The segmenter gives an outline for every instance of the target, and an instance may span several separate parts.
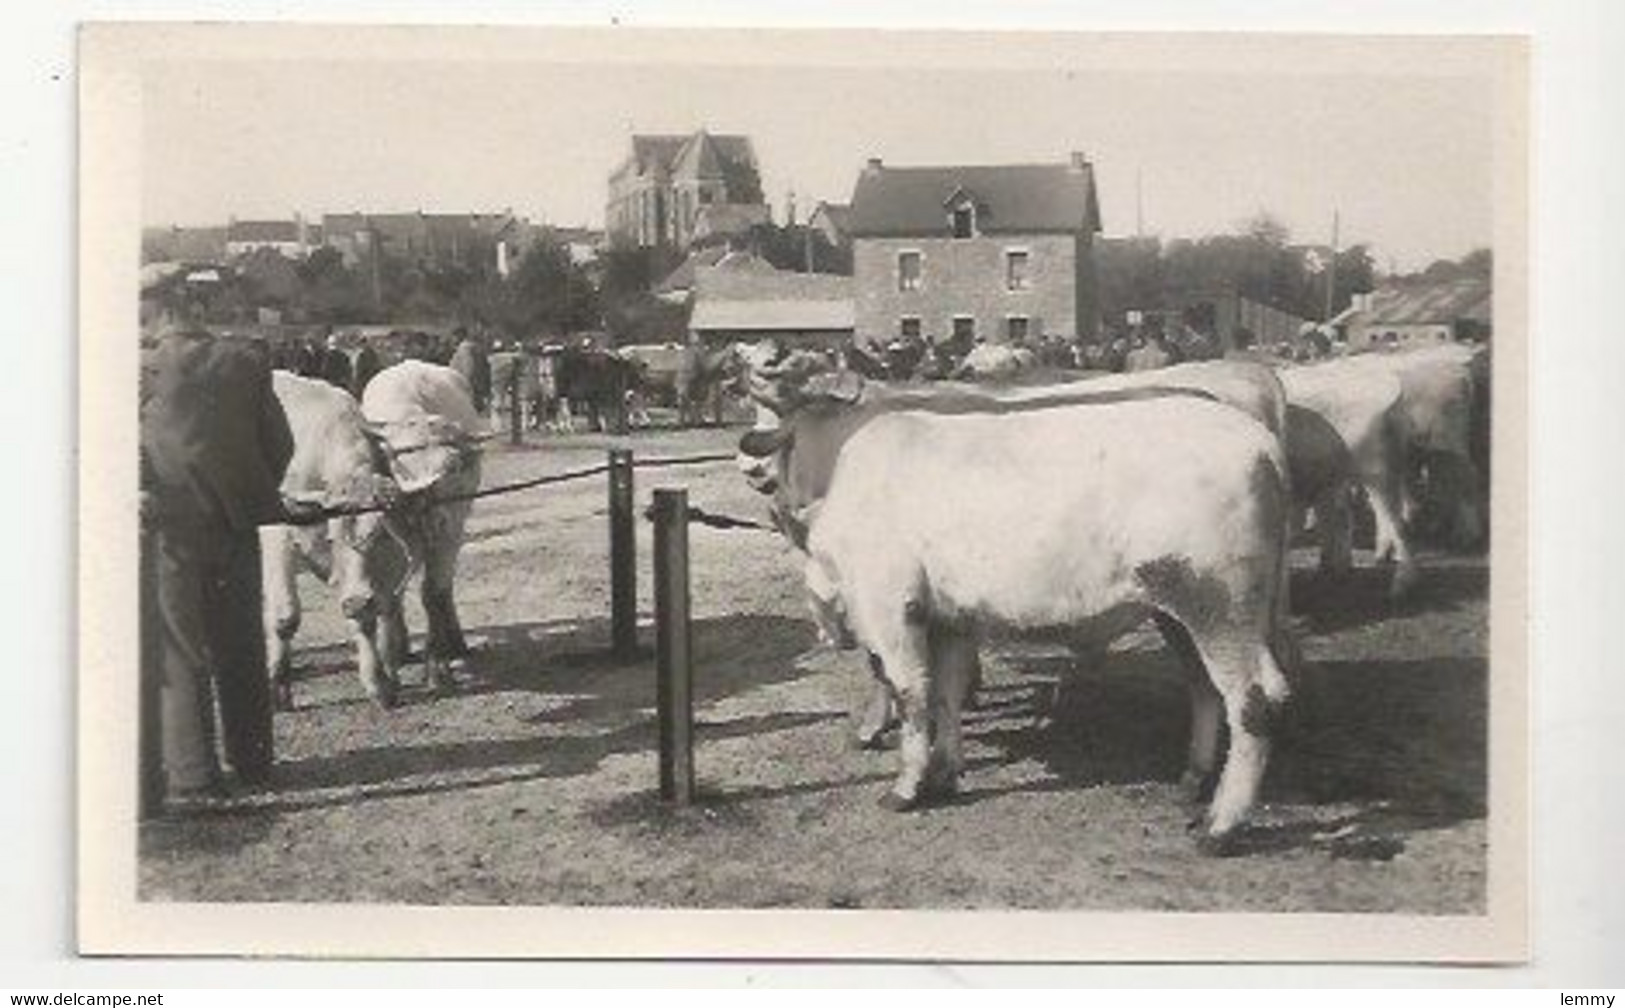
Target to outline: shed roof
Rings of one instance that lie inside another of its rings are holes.
[[[1085,163],[1081,167],[1069,164],[915,167],[868,167],[860,174],[851,204],[850,231],[854,237],[948,236],[952,231],[946,205],[959,194],[975,203],[978,229],[984,233],[1099,232],[1100,216],[1092,166]]]
[[[690,322],[691,329],[698,331],[718,330],[741,331],[840,331],[853,330],[855,324],[852,300],[839,301],[823,300],[704,300],[696,303]]]
[[[1394,325],[1446,323],[1464,319],[1486,323],[1490,322],[1492,307],[1492,287],[1486,279],[1466,278],[1453,281],[1420,285],[1398,285],[1381,288],[1373,293],[1371,306],[1363,314],[1363,322],[1376,325]]]

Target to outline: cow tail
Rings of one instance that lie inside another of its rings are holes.
[[[1279,498],[1276,503],[1277,519],[1273,524],[1275,553],[1274,588],[1272,608],[1269,619],[1266,660],[1262,662],[1260,684],[1269,700],[1283,704],[1293,692],[1292,681],[1301,678],[1302,656],[1290,624],[1290,557],[1293,510],[1289,471],[1278,445],[1277,450],[1270,453],[1271,484],[1278,488]]]

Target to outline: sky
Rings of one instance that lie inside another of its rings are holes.
[[[222,223],[226,220],[355,211],[514,212],[558,225],[601,225],[608,173],[626,156],[631,133],[741,132],[754,139],[766,194],[779,220],[792,190],[803,217],[817,200],[847,202],[864,159],[875,155],[894,165],[1059,162],[1081,149],[1096,166],[1106,234],[1187,237],[1228,231],[1262,210],[1275,214],[1301,242],[1329,242],[1334,209],[1340,215],[1340,244],[1368,243],[1381,267],[1414,268],[1491,243],[1494,219],[1491,197],[1495,104],[1483,76],[1276,72],[1264,61],[1224,72],[1040,67],[718,65],[445,60],[235,60],[155,62],[143,76],[143,220],[149,225]]]

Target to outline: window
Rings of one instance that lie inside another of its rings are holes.
[[[1026,290],[1030,288],[1030,278],[1029,269],[1030,255],[1027,250],[1007,250],[1005,254],[1006,260],[1006,275],[1005,279],[1007,290],[1014,291]]]
[[[952,321],[953,339],[958,342],[969,342],[975,340],[976,331],[975,320],[973,316],[958,315],[954,317]]]
[[[1006,341],[1011,344],[1023,344],[1028,341],[1030,330],[1030,319],[1025,316],[1009,316],[1006,320]]]
[[[916,316],[904,316],[899,319],[899,337],[904,340],[918,340],[921,336],[921,319]]]
[[[714,194],[709,190],[703,189],[699,191],[699,201],[701,205],[708,205],[713,202]]]
[[[921,253],[917,251],[905,251],[898,253],[897,259],[898,281],[898,290],[903,291],[911,291],[918,290],[921,285],[922,259]]]
[[[973,237],[974,227],[974,211],[972,207],[966,206],[962,206],[952,209],[952,229],[954,238],[968,238]]]

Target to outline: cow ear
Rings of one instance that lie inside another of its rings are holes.
[[[754,429],[746,432],[740,439],[739,450],[746,455],[755,458],[766,458],[776,454],[791,441],[791,434],[786,428],[771,430]]]

